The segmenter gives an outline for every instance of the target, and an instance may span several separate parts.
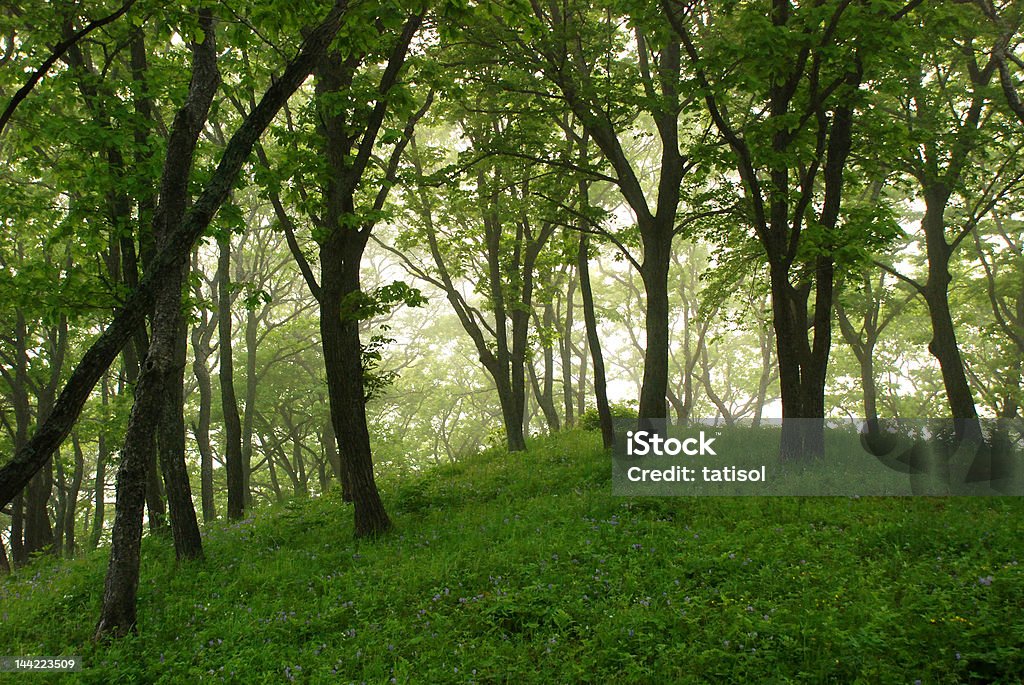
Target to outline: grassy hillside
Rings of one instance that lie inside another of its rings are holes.
[[[41,561],[0,582],[0,655],[83,655],[86,668],[79,676],[49,676],[51,680],[99,683],[199,682],[536,683],[579,682],[848,682],[887,683],[1021,682],[1024,670],[1024,503],[1019,499],[664,498],[628,499],[611,496],[610,466],[594,434],[572,432],[535,442],[530,453],[512,456],[494,452],[397,482],[384,483],[397,532],[373,544],[352,542],[349,508],[330,497],[258,512],[244,521],[207,528],[205,563],[176,566],[169,540],[147,539],[140,591],[140,635],[108,645],[91,644],[106,563],[103,552],[72,562]],[[48,676],[6,676],[16,682],[43,682]]]

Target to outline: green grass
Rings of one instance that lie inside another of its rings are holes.
[[[571,432],[536,442],[527,454],[488,453],[415,476],[383,483],[397,531],[376,542],[353,542],[350,508],[330,496],[260,511],[243,522],[208,527],[205,563],[176,565],[169,540],[146,539],[139,597],[140,635],[108,644],[92,644],[106,561],[103,551],[72,562],[41,560],[0,583],[0,655],[82,655],[86,668],[77,676],[49,676],[50,680],[98,683],[219,682],[515,683],[816,682],[913,683],[1022,682],[1024,666],[1024,503],[1020,499],[626,498],[611,496],[610,464],[593,433]],[[7,676],[14,682],[46,682],[47,676]]]

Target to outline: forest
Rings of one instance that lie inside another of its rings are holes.
[[[612,494],[611,449],[622,449],[622,425],[715,426],[719,440],[772,467],[828,464],[843,447],[827,426],[858,424],[874,437],[887,420],[946,420],[1024,469],[1024,5],[1007,0],[320,0],[298,3],[275,0],[6,0],[0,7],[0,549],[0,653],[13,657],[76,655],[84,682],[748,682],[1018,682],[1024,675],[1023,509],[1019,498],[663,498]]]

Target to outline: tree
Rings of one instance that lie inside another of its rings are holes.
[[[442,291],[474,344],[481,363],[494,382],[497,391],[508,449],[513,452],[525,450],[527,351],[538,269],[545,247],[557,229],[537,176],[538,163],[489,155],[490,146],[500,140],[503,145],[514,139],[529,142],[530,133],[523,132],[514,118],[488,114],[482,117],[463,111],[462,129],[470,146],[466,156],[487,158],[475,163],[472,174],[460,183],[448,181],[440,193],[432,194],[421,186],[407,201],[413,225],[402,243],[408,248],[420,244],[426,248],[432,267],[421,266],[406,254],[398,254],[413,274]],[[417,148],[414,140],[411,158],[418,176],[426,177],[426,153]],[[475,284],[490,316],[472,303],[462,288],[465,281]],[[488,103],[479,102],[474,104],[485,109]]]
[[[112,320],[79,361],[60,394],[51,414],[31,438],[0,471],[0,505],[7,505],[46,462],[69,432],[95,384],[136,330],[154,301],[159,284],[187,259],[193,244],[200,237],[227,196],[254,144],[284,103],[306,78],[339,29],[346,7],[345,3],[336,3],[323,21],[307,33],[301,48],[281,75],[267,90],[259,104],[241,124],[226,146],[215,171],[192,206],[166,243],[167,248],[155,254],[149,270]]]
[[[195,273],[192,284],[192,299],[198,304],[196,318],[191,327],[190,335],[193,357],[192,366],[197,385],[199,396],[198,416],[191,427],[200,455],[200,485],[202,517],[205,523],[216,519],[216,508],[214,498],[213,473],[213,463],[214,459],[210,434],[213,399],[212,382],[208,360],[214,354],[211,344],[214,333],[219,329],[219,318],[200,304],[204,301],[203,285],[211,295],[216,296],[216,284]],[[193,274],[198,266],[198,249],[193,255]]]
[[[978,7],[987,19],[991,21],[998,31],[998,38],[992,51],[992,60],[998,71],[1000,84],[1008,106],[1015,117],[1024,125],[1024,102],[1021,98],[1020,70],[1024,69],[1024,62],[1019,55],[1020,38],[1019,33],[1024,17],[1016,3],[993,0],[956,0],[961,3],[972,3]]]
[[[876,348],[883,333],[903,311],[907,302],[918,295],[914,291],[907,297],[899,298],[894,296],[886,281],[887,273],[883,270],[876,274],[865,272],[856,291],[846,293],[845,301],[836,302],[837,319],[842,335],[853,352],[858,364],[863,397],[864,414],[869,430],[877,430],[879,417],[877,403]]]
[[[622,16],[603,13],[586,2],[560,6],[535,2],[506,8],[488,7],[482,20],[468,32],[479,43],[498,46],[498,59],[542,72],[545,80],[555,85],[580,126],[602,154],[615,177],[593,174],[616,185],[632,212],[642,247],[642,258],[628,257],[641,275],[646,293],[645,316],[646,345],[639,413],[644,418],[666,418],[669,354],[667,277],[674,236],[697,215],[722,213],[702,187],[702,175],[695,171],[707,162],[698,149],[707,142],[707,131],[693,115],[694,94],[686,87],[680,39],[643,5],[629,6]],[[641,115],[653,121],[660,146],[656,189],[646,189],[641,181],[642,171],[627,156],[625,139],[634,133],[634,124]],[[686,208],[684,198],[695,206],[703,202],[712,209],[693,211],[687,220],[680,219]],[[537,84],[531,89],[543,91],[546,84]],[[618,27],[625,25],[631,29],[630,34]]]
[[[824,417],[824,394],[831,341],[835,276],[841,248],[854,242],[869,242],[874,226],[860,227],[844,220],[844,194],[850,175],[848,164],[854,143],[858,110],[863,106],[860,85],[884,74],[882,60],[897,23],[918,3],[912,2],[893,14],[890,8],[844,1],[795,5],[788,0],[773,0],[766,14],[758,5],[720,8],[709,3],[689,3],[667,0],[662,5],[666,18],[680,37],[711,119],[730,148],[742,185],[748,218],[768,264],[784,420],[781,450],[782,459],[797,459],[824,454],[823,423],[806,419]],[[732,34],[744,34],[743,47],[769,59],[738,59]],[[763,106],[753,112],[737,105],[747,99]]]
[[[603,444],[606,449],[614,446],[614,425],[607,394],[606,374],[602,348],[597,327],[597,321],[589,270],[589,237],[586,232],[581,232],[577,260],[586,329],[594,375],[595,403],[598,412]],[[581,184],[580,195],[584,211],[589,191],[585,184]]]
[[[950,306],[951,263],[960,245],[975,231],[978,223],[1024,180],[1024,168],[1020,164],[1020,143],[1007,135],[991,99],[989,85],[998,67],[994,57],[980,63],[978,44],[989,40],[971,31],[964,36],[964,43],[933,28],[941,22],[967,21],[961,8],[935,8],[924,17],[915,53],[925,58],[910,65],[897,98],[906,137],[914,144],[905,147],[910,153],[899,157],[899,168],[914,179],[926,209],[920,223],[927,260],[927,275],[923,283],[903,276],[903,280],[919,291],[928,307],[933,333],[928,349],[939,362],[951,417],[957,420],[957,433],[971,432],[979,436],[978,414],[964,364]]]
[[[156,284],[178,283],[192,246],[222,204],[257,138],[286,100],[302,82],[338,31],[345,7],[335,4],[325,21],[309,32],[300,52],[228,143],[218,167],[181,222],[169,222],[160,249],[149,264],[142,281],[119,313],[79,363],[47,419],[13,459],[0,470],[0,497],[6,505],[47,461],[70,430],[92,388],[120,350],[135,331],[150,308],[160,299],[162,289]],[[118,475],[119,491],[111,565],[106,585],[103,610],[96,636],[123,634],[134,629],[144,486],[145,462],[140,448],[124,453]],[[149,419],[156,416],[163,398],[158,392],[165,374],[165,360],[144,366],[136,391],[137,400],[129,422],[126,445],[145,445],[147,430],[153,430]],[[183,170],[172,164],[164,180]],[[177,332],[177,327],[163,321],[169,331]],[[167,309],[157,307],[168,318],[174,317]],[[174,205],[166,204],[163,211],[168,212]],[[183,121],[180,130],[188,129]]]
[[[192,500],[184,453],[183,389],[185,329],[181,310],[185,271],[189,262],[186,257],[167,276],[155,298],[150,343],[136,390],[117,476],[117,496],[110,557],[97,635],[122,634],[135,628],[135,599],[139,574],[143,495],[147,454],[156,451],[156,435],[160,438],[160,463],[167,489],[177,559],[197,559],[203,556],[201,539]],[[211,11],[201,11],[198,26],[203,40],[193,42],[192,78],[186,101],[176,114],[169,137],[154,222],[157,250],[167,251],[174,228],[185,215],[195,149],[221,78],[217,68],[215,23]]]
[[[227,473],[227,490],[228,496],[227,513],[228,519],[241,519],[244,513],[245,501],[245,487],[243,463],[241,423],[234,383],[234,371],[231,307],[233,299],[231,291],[231,247],[230,236],[223,236],[218,241],[219,255],[216,279],[217,287],[219,345],[219,382],[225,429],[224,462]]]
[[[995,323],[992,327],[1003,339],[1004,343],[996,348],[1007,348],[1002,355],[992,355],[990,350],[984,356],[993,361],[997,360],[997,366],[1002,367],[997,389],[983,387],[974,373],[976,385],[980,386],[996,416],[1003,418],[1016,418],[1024,408],[1024,308],[1024,235],[1019,221],[1004,216],[998,211],[993,213],[991,220],[981,225],[973,235],[976,254],[983,268],[984,295]]]
[[[360,265],[369,236],[379,219],[395,177],[402,154],[416,124],[433,100],[429,95],[418,109],[403,91],[401,80],[410,46],[424,20],[428,8],[422,4],[407,8],[398,3],[363,9],[351,18],[352,31],[362,31],[358,40],[334,47],[320,58],[315,68],[316,84],[309,121],[316,120],[315,140],[320,152],[319,160],[302,159],[307,174],[312,170],[319,197],[305,208],[314,229],[320,268],[318,280],[295,237],[296,227],[273,188],[269,194],[304,279],[320,306],[320,337],[323,347],[332,422],[340,453],[345,485],[354,503],[355,533],[357,537],[374,537],[392,527],[375,484],[371,447],[366,420],[366,397],[364,387],[351,379],[363,378],[363,349],[359,334],[360,313],[378,306],[360,288]],[[377,144],[392,144],[376,192],[371,191],[367,177]],[[404,118],[403,128],[383,128],[396,113]],[[378,71],[375,60],[380,60],[384,67]]]

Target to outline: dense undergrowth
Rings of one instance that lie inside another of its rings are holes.
[[[86,668],[76,675],[5,676],[17,682],[164,683],[397,682],[401,683],[720,682],[896,683],[1022,682],[1024,670],[1024,504],[1020,499],[626,498],[611,496],[610,465],[594,434],[576,431],[537,441],[527,454],[487,453],[382,484],[397,530],[377,542],[353,542],[349,507],[331,496],[258,511],[243,521],[209,526],[205,532],[206,562],[176,565],[170,540],[145,540],[137,636],[97,646],[91,642],[105,572],[105,550],[69,562],[41,559],[0,583],[0,655],[81,655]]]

